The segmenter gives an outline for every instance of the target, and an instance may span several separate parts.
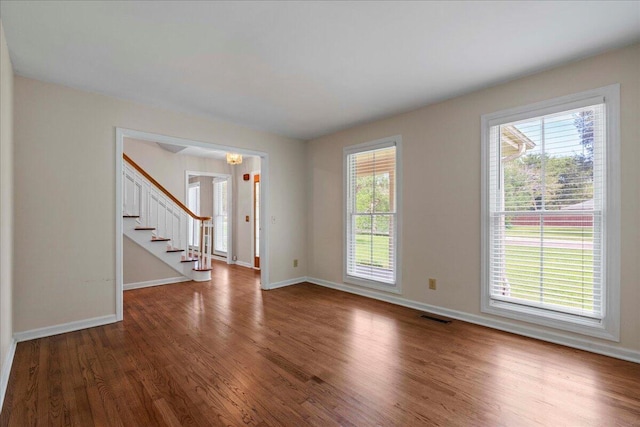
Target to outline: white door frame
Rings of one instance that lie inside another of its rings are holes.
[[[233,176],[229,174],[209,172],[190,171],[188,169],[185,173],[185,201],[188,201],[189,176],[206,176],[214,178],[223,178],[227,180],[228,187],[227,192],[228,220],[227,251],[227,264],[232,264],[232,258],[233,248],[232,244],[233,238],[233,230],[234,230],[232,198],[233,192]],[[215,200],[213,200],[213,204],[212,208],[215,207]]]
[[[260,244],[261,264],[261,289],[266,290],[270,289],[269,282],[269,254],[268,250],[269,228],[269,222],[264,220],[270,216],[269,199],[269,178],[268,174],[269,168],[269,153],[221,144],[205,142],[116,127],[115,155],[116,185],[115,191],[116,201],[115,213],[116,229],[115,244],[116,257],[115,292],[116,314],[117,321],[121,321],[123,317],[123,194],[122,186],[123,182],[123,156],[124,139],[129,138],[188,147],[193,146],[207,149],[238,153],[243,155],[260,157],[261,171],[261,189],[260,226],[262,231]]]

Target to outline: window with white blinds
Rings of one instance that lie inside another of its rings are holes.
[[[397,287],[398,279],[397,275],[398,197],[398,174],[397,161],[399,137],[375,142],[345,148],[345,173],[346,177],[345,196],[346,215],[345,240],[345,281],[365,286],[380,287],[384,289]]]
[[[617,209],[612,203],[611,160],[613,144],[608,116],[611,111],[609,95],[589,93],[582,96],[535,106],[528,111],[523,109],[483,118],[485,194],[484,233],[485,311],[510,311],[530,317],[540,316],[554,325],[569,323],[592,326],[602,333],[609,308],[618,311],[611,305],[607,306],[608,287],[613,287],[612,274],[606,275],[612,267],[609,250],[617,243],[610,240],[616,233],[614,217]]]
[[[226,256],[227,252],[228,232],[228,178],[214,178],[213,183],[214,211],[214,254]]]
[[[188,188],[188,201],[187,206],[195,215],[200,215],[200,182],[190,182]],[[189,230],[195,230],[195,233],[189,233],[189,246],[196,246],[200,240],[200,231],[199,227],[194,227],[194,220],[190,215],[188,218],[188,224]]]

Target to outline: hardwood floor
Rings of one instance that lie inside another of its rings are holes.
[[[257,425],[262,426],[378,426],[444,425],[449,426],[588,426],[640,425],[640,365],[541,342],[457,321],[445,325],[422,318],[417,311],[308,284],[297,285],[266,292],[258,290],[258,277],[252,270],[215,263],[212,282],[191,282],[127,291],[124,296],[125,320],[120,323],[18,344],[0,422],[2,426],[62,425],[97,426]]]

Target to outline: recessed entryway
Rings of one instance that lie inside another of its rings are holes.
[[[189,204],[189,194],[199,194],[197,204],[191,205],[202,213],[205,205],[211,218],[213,232],[203,231],[203,240],[196,236],[202,247],[211,248],[215,258],[250,268],[254,267],[256,253],[261,257],[260,283],[263,289],[268,288],[268,252],[267,245],[268,233],[263,223],[268,214],[268,157],[267,153],[179,138],[118,128],[116,138],[116,310],[118,320],[122,320],[123,274],[123,227],[122,223],[123,207],[123,173],[122,158],[126,146],[136,143],[151,145],[166,152],[152,163],[146,166],[163,174],[182,168],[181,178],[165,179],[167,188],[179,198]],[[226,161],[226,153],[237,153],[244,158],[244,163],[229,165]],[[260,177],[259,204],[254,203],[253,171]],[[201,165],[214,159],[225,166],[225,170],[209,170]],[[178,168],[161,163],[180,158],[182,163]],[[241,216],[249,216],[245,229],[241,234]],[[191,184],[199,183],[190,189],[190,177],[196,178]],[[207,186],[205,202],[203,184],[209,181]],[[245,182],[246,175],[252,176]],[[255,230],[259,233],[256,239]]]

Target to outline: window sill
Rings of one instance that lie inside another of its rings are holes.
[[[502,301],[491,300],[487,301],[483,301],[482,312],[529,323],[580,334],[612,341],[619,342],[619,333],[611,322],[606,319],[593,319],[580,316],[546,310],[533,307],[529,307]]]
[[[401,294],[401,290],[397,281],[395,284],[389,284],[387,283],[364,279],[358,277],[347,275],[343,275],[343,282],[346,284],[350,284],[386,292],[397,294]]]

